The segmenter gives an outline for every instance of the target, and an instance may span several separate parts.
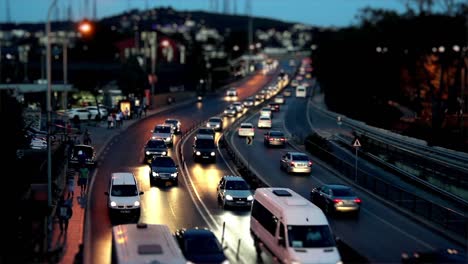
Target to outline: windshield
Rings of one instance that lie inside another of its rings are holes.
[[[111,192],[111,195],[119,197],[120,196],[134,196],[138,194],[138,189],[137,191],[136,185],[113,185]]]
[[[253,125],[249,124],[244,124],[246,125],[241,125],[241,128],[253,128]]]
[[[331,247],[335,246],[335,242],[332,234],[328,225],[310,226],[296,226],[288,225],[287,229],[289,241],[289,246],[295,248],[310,248]]]
[[[221,122],[220,121],[220,119],[214,118],[211,119],[210,118],[208,122],[217,123]]]
[[[249,190],[249,188],[245,181],[240,181],[236,180],[234,181],[227,181],[226,184],[226,189],[231,190]]]
[[[175,162],[171,159],[173,158],[167,157],[157,157],[152,161],[151,166],[156,167],[175,167]]]
[[[265,121],[270,121],[270,118],[266,117],[261,117],[260,120]]]
[[[151,140],[150,142],[149,140],[146,146],[149,148],[166,148],[166,145],[164,141],[160,140]]]
[[[270,136],[275,137],[282,137],[285,135],[281,132],[270,132]]]
[[[293,155],[292,158],[293,160],[298,161],[307,161],[309,160],[308,156],[302,155]]]
[[[215,145],[213,140],[207,139],[200,139],[196,140],[196,144],[195,142],[197,148],[215,148]]]
[[[157,126],[156,128],[155,126],[154,133],[171,133],[171,128],[167,126]]]
[[[351,190],[349,189],[332,189],[333,194],[334,196],[345,197],[350,197],[355,196]]]
[[[212,254],[221,253],[222,251],[221,245],[219,243],[215,238],[211,238],[201,237],[199,238],[191,238],[186,240],[185,243],[187,253],[192,254]]]

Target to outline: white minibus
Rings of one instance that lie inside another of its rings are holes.
[[[307,90],[305,86],[301,85],[300,85],[296,87],[296,97],[300,97],[305,98],[306,96],[306,94]]]
[[[157,224],[133,223],[118,225],[112,227],[112,264],[124,264],[147,263],[170,264],[188,264],[174,236],[171,232],[167,225]]]
[[[287,188],[257,188],[255,192],[250,221],[250,229],[258,255],[262,251],[260,250],[265,249],[278,259],[282,263],[341,263],[341,257],[336,246],[335,239],[326,217],[320,208],[316,206],[308,200],[292,190]]]

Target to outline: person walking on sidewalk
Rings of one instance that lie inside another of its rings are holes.
[[[69,220],[72,216],[73,213],[71,204],[66,200],[62,197],[61,197],[58,208],[57,208],[59,223],[61,233],[68,230]]]
[[[67,186],[68,190],[67,199],[72,199],[74,197],[75,179],[75,171],[71,171],[67,176],[68,176],[67,181]]]
[[[88,145],[90,145],[92,141],[91,142],[91,137],[89,132],[87,128],[86,128],[83,134],[83,144]]]
[[[78,183],[81,188],[81,195],[82,197],[85,193],[86,195],[88,181],[89,173],[89,169],[85,166],[80,167]]]

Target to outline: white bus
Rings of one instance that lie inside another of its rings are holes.
[[[296,87],[296,97],[300,97],[305,98],[306,96],[307,90],[305,86],[304,85],[300,85]]]
[[[171,232],[167,225],[155,224],[136,223],[117,225],[112,227],[112,264],[119,264],[152,263],[165,264],[188,264],[174,236]]]
[[[316,206],[308,200],[292,190],[287,188],[257,188],[254,195],[250,223],[250,229],[258,255],[262,249],[265,249],[278,259],[280,263],[341,263],[341,257],[336,246],[335,239],[326,217],[320,208]]]

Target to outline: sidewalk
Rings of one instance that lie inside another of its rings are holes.
[[[60,229],[58,220],[54,219],[52,230],[52,236],[51,249],[59,251],[62,250],[62,254],[58,263],[68,264],[70,263],[74,263],[75,257],[79,252],[80,246],[83,240],[85,217],[85,211],[87,202],[86,197],[82,197],[80,188],[77,184],[78,173],[75,174],[75,184],[72,208],[73,212],[72,218],[69,221],[69,226],[67,231],[61,232]],[[95,126],[91,125],[85,126],[91,134],[92,141],[91,145],[95,148],[98,160],[101,153],[104,148],[111,139],[120,133],[126,130],[126,128],[139,121],[145,118],[171,108],[186,104],[194,103],[196,99],[192,97],[181,100],[173,104],[160,107],[155,110],[148,110],[146,115],[139,119],[124,120],[123,125],[121,128],[108,129],[106,120],[101,122]],[[63,193],[63,197],[67,198],[69,189],[65,188]],[[88,183],[88,190],[92,186]]]

